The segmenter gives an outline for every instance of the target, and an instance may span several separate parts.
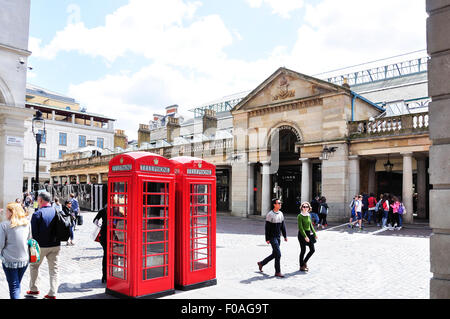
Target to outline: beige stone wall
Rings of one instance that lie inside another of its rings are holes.
[[[426,0],[426,7],[429,17],[427,23],[427,36],[428,52],[431,57],[429,72],[429,94],[433,101],[430,105],[430,135],[433,145],[430,149],[430,183],[434,185],[430,193],[430,226],[434,229],[430,241],[430,247],[431,269],[433,276],[430,283],[430,298],[450,298],[450,216],[448,212],[450,193],[450,134],[448,127],[450,116],[450,67],[450,0]]]

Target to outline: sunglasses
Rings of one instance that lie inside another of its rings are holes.
[[[309,208],[309,206],[301,206],[301,208]]]

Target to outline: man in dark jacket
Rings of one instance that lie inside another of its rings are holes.
[[[37,283],[39,268],[44,258],[47,258],[50,280],[50,290],[47,295],[44,296],[45,299],[56,299],[56,294],[58,286],[58,260],[60,249],[60,242],[56,240],[54,229],[54,220],[56,212],[54,208],[50,205],[51,199],[51,195],[47,192],[41,192],[38,196],[38,201],[39,209],[32,215],[31,224],[33,238],[37,241],[40,247],[40,260],[38,263],[30,265],[30,289],[27,293],[27,295],[35,296],[39,294],[39,290],[36,284]]]
[[[257,262],[259,269],[262,272],[263,265],[265,265],[273,259],[275,259],[275,277],[285,277],[281,273],[280,261],[281,257],[280,245],[281,241],[280,239],[282,234],[286,242],[287,238],[286,230],[283,213],[280,211],[281,205],[281,201],[277,199],[272,199],[272,205],[273,209],[268,213],[266,217],[265,232],[265,237],[267,244],[271,244],[272,248],[272,254],[264,259],[263,261]]]

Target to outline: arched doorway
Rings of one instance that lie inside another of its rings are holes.
[[[292,126],[288,125],[284,125],[277,128],[277,134],[273,135],[272,139],[278,135],[278,147],[275,146],[272,142],[271,149],[271,153],[276,152],[276,148],[278,148],[278,154],[279,166],[278,171],[274,173],[272,180],[272,185],[275,196],[283,201],[282,210],[284,214],[298,214],[298,202],[300,201],[301,185],[301,165],[299,161],[298,145],[301,140],[301,136],[298,130]]]

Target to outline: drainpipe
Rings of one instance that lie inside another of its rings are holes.
[[[353,123],[354,119],[354,111],[355,101],[357,97],[357,95],[352,92],[353,96],[351,106],[351,120]]]
[[[358,98],[365,102],[369,103],[370,104],[379,110],[383,112],[387,111],[383,108],[368,100],[362,96],[352,91],[351,90],[351,94],[353,95],[352,102],[352,106],[351,104],[352,109],[351,114],[351,120],[354,121],[354,117],[355,109],[354,111],[355,106],[355,102],[356,98]]]

